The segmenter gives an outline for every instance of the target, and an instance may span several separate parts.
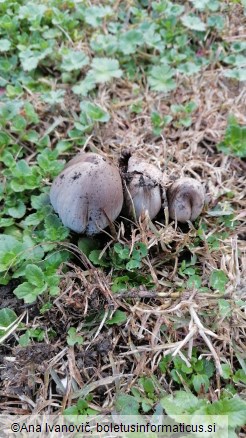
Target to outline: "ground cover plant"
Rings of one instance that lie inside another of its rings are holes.
[[[230,436],[244,436],[246,419],[246,331],[245,236],[246,78],[245,1],[194,0],[187,2],[155,1],[89,2],[76,0],[58,1],[2,0],[0,4],[0,203],[0,274],[1,410],[7,413],[64,412],[68,414],[118,411],[126,413],[151,413],[157,412],[229,414]],[[203,214],[191,225],[178,225],[168,220],[163,211],[152,223],[146,219],[137,223],[122,216],[117,219],[115,237],[108,231],[92,239],[76,235],[64,227],[49,203],[50,184],[63,168],[66,161],[81,150],[101,153],[117,163],[124,148],[156,164],[166,175],[166,181],[174,180],[181,175],[195,177],[205,185],[207,198]]]

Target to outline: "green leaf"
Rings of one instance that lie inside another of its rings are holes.
[[[229,64],[233,64],[234,66],[241,67],[245,67],[246,65],[246,56],[245,56],[241,54],[230,54],[230,55],[225,57],[223,60],[225,62]]]
[[[183,273],[190,276],[194,275],[196,271],[195,268],[191,267],[189,267],[185,269],[184,268]]]
[[[203,363],[203,369],[204,373],[208,376],[208,378],[212,377],[214,375],[215,369],[214,363],[210,360],[203,359],[202,361]]]
[[[23,139],[27,141],[36,145],[39,143],[39,136],[37,132],[31,129],[30,128],[27,132],[23,133]]]
[[[230,317],[231,315],[231,306],[229,302],[227,300],[223,299],[219,299],[218,302],[220,315],[223,317]]]
[[[16,218],[18,219],[23,217],[25,215],[26,211],[26,207],[22,200],[18,200],[15,207],[12,207],[8,209],[8,213],[11,217]]]
[[[39,123],[39,119],[38,115],[35,110],[33,106],[30,102],[26,102],[24,105],[25,116],[29,123],[37,124]],[[37,134],[35,130],[32,134]]]
[[[225,137],[223,141],[217,145],[218,150],[222,151],[226,154],[229,154],[244,158],[246,157],[246,126],[240,126],[237,122],[236,118],[234,116],[230,116],[228,120],[228,125],[226,130]]]
[[[187,287],[190,288],[194,288],[199,289],[201,287],[202,281],[201,277],[199,275],[193,274],[195,275],[190,276],[188,280],[187,281]]]
[[[183,361],[181,368],[181,371],[186,374],[192,374],[193,370],[192,367],[187,366],[185,362]]]
[[[48,149],[44,149],[37,157],[37,161],[39,165],[42,170],[44,175],[47,175],[56,176],[63,170],[64,166],[64,162],[57,160],[58,151],[54,150],[52,151]]]
[[[127,247],[125,247],[119,243],[116,243],[114,246],[114,250],[122,260],[128,260],[130,255],[130,249]]]
[[[44,340],[45,336],[45,330],[44,330],[41,328],[37,327],[36,329],[32,328],[28,330],[30,337],[37,340],[37,341],[42,342]]]
[[[30,340],[29,330],[25,330],[27,331],[22,335],[19,338],[19,345],[23,347],[27,347],[30,343],[31,339]]]
[[[139,382],[142,386],[144,390],[147,395],[149,394],[153,394],[155,391],[155,387],[153,381],[153,379],[148,377],[143,377],[139,379]]]
[[[135,259],[131,259],[126,265],[126,269],[130,271],[133,271],[140,268],[142,265],[141,261]]]
[[[200,71],[201,67],[200,65],[196,64],[193,62],[189,61],[181,64],[177,67],[177,69],[179,72],[184,74],[188,76],[198,73]]]
[[[58,89],[60,90],[53,90],[49,92],[45,93],[43,93],[41,97],[44,102],[49,104],[52,105],[60,104],[64,102],[64,98],[66,93],[65,90]]]
[[[218,9],[219,11],[220,5],[220,1],[218,0],[209,0],[208,3],[208,9],[213,12],[217,11]]]
[[[17,320],[17,316],[15,312],[12,309],[8,308],[3,308],[1,309],[0,310],[0,337],[4,336],[8,330],[8,327]]]
[[[87,237],[83,237],[79,239],[78,243],[78,247],[87,257],[94,249],[98,249],[100,244],[101,243],[97,240],[93,238]]]
[[[185,103],[184,109],[185,113],[190,114],[196,110],[198,106],[196,102],[192,101],[188,102],[186,105]]]
[[[188,14],[190,15],[183,16],[181,19],[182,22],[184,26],[190,29],[198,31],[206,31],[206,24],[197,16],[193,14]]]
[[[236,384],[237,383],[241,382],[246,385],[246,372],[242,369],[238,370],[237,370],[233,376],[233,380]]]
[[[111,34],[106,35],[102,34],[97,34],[97,33],[93,35],[90,42],[90,45],[93,51],[101,53],[107,53],[108,56],[114,55],[117,50],[118,46],[118,41],[117,37]]]
[[[106,324],[111,325],[116,324],[120,325],[127,321],[127,317],[126,313],[120,310],[116,310],[113,315],[111,319],[106,320]]]
[[[196,9],[204,11],[208,5],[208,4],[210,0],[191,0],[191,1]]]
[[[152,90],[167,93],[175,89],[177,85],[173,78],[174,74],[175,74],[175,70],[166,65],[167,66],[154,66],[150,71],[150,73],[148,77],[148,81],[152,89]]]
[[[19,97],[23,94],[23,90],[21,86],[18,84],[15,86],[9,84],[6,88],[6,95],[10,98]]]
[[[58,141],[58,143],[56,145],[56,149],[59,154],[59,155],[64,152],[72,148],[72,144],[69,140],[65,139],[67,140],[62,140]]]
[[[129,282],[129,277],[125,275],[125,276],[116,277],[113,281],[113,283],[111,289],[113,292],[117,292],[127,290],[127,286]]]
[[[230,399],[226,398],[213,403],[214,404],[206,404],[199,409],[196,413],[198,415],[228,415],[228,424],[229,428],[234,428],[240,426],[246,425],[246,402],[242,400],[237,396]]]
[[[225,25],[225,18],[223,16],[219,15],[215,14],[217,15],[212,15],[208,17],[207,22],[208,27],[212,27],[216,29],[221,32],[223,29]]]
[[[30,71],[34,70],[38,66],[39,62],[43,59],[48,55],[52,54],[52,49],[51,47],[47,47],[47,48],[41,51],[34,50],[28,49],[21,52],[19,56],[21,61],[22,66],[25,72],[26,71]]]
[[[31,198],[31,205],[33,209],[39,210],[46,205],[50,204],[49,197],[46,193],[42,193],[39,195],[32,195]]]
[[[89,61],[89,58],[83,51],[79,50],[81,51],[71,50],[71,49],[65,54],[64,54],[62,58],[61,69],[68,72],[75,70],[78,70],[82,68],[87,65],[88,65]]]
[[[137,114],[140,114],[142,112],[143,108],[143,104],[141,100],[135,103],[131,104],[129,108],[130,112]]]
[[[151,122],[153,127],[153,131],[154,135],[160,135],[163,130],[173,119],[174,118],[170,115],[167,115],[162,117],[158,112],[154,111],[151,114]]]
[[[152,400],[148,401],[144,400],[143,402],[142,400],[141,407],[144,413],[147,413],[152,409],[153,405],[153,401]]]
[[[24,131],[26,129],[27,125],[26,119],[23,117],[19,115],[18,115],[12,120],[11,127],[11,131],[18,132]]]
[[[79,412],[82,414],[83,411],[88,408],[88,404],[86,400],[80,399],[79,401],[78,399],[77,405]]]
[[[246,69],[244,68],[236,68],[232,69],[228,69],[224,71],[223,70],[223,75],[226,77],[238,80],[239,81],[245,81],[246,79]]]
[[[79,411],[77,405],[73,405],[75,406],[70,406],[67,408],[63,410],[63,415],[66,416],[76,416],[76,418],[79,414]]]
[[[86,75],[85,79],[80,82],[74,86],[73,87],[72,89],[75,94],[78,94],[83,96],[87,96],[88,92],[94,89],[96,85],[96,80],[93,73],[91,72]]]
[[[183,105],[177,104],[172,104],[171,106],[171,110],[173,114],[179,114],[184,112],[185,111],[185,107]]]
[[[57,296],[60,292],[60,288],[57,286],[53,286],[49,287],[49,292],[50,296]]]
[[[17,256],[21,253],[23,249],[23,245],[15,238],[9,235],[0,235],[0,272],[3,272],[7,270],[10,266],[14,266],[17,262]]]
[[[160,402],[162,406],[165,410],[167,415],[174,416],[172,415],[179,416],[185,414],[192,414],[205,404],[206,406],[207,402],[204,400],[198,399],[196,396],[189,392],[181,391],[177,391],[174,395],[170,395],[162,398]]]
[[[26,19],[31,22],[40,22],[43,16],[47,9],[47,5],[37,4],[34,2],[27,2],[27,4],[20,6],[19,11],[19,18],[23,20],[24,19]]]
[[[0,218],[0,228],[10,227],[11,226],[15,223],[14,220],[15,219],[9,218]]]
[[[57,215],[53,214],[49,214],[45,219],[45,226],[46,234],[45,236],[47,240],[56,241],[61,241],[65,239],[69,234],[69,229],[63,226],[61,221]]]
[[[225,287],[229,280],[226,274],[221,270],[215,270],[210,274],[210,278],[209,280],[211,287],[212,287],[216,290],[218,290],[221,292],[225,292]]]
[[[92,250],[89,255],[89,259],[91,260],[93,264],[98,265],[104,267],[106,267],[110,265],[108,261],[107,261],[105,256],[100,256],[102,251],[100,250]]]
[[[36,245],[36,242],[31,238],[30,234],[25,234],[23,237],[23,258],[26,260],[32,260],[30,261],[37,260],[37,261],[40,260],[44,257],[44,251],[43,246],[40,245]]]
[[[206,393],[207,392],[209,387],[209,380],[207,375],[205,374],[198,374],[192,376],[192,383],[196,392],[198,393],[200,392],[203,387]]]
[[[23,222],[24,226],[29,226],[33,225],[35,226],[42,222],[44,218],[44,214],[43,213],[39,211],[39,212],[34,213],[27,216]]]
[[[1,148],[7,146],[11,143],[11,137],[5,133],[1,132],[0,133],[0,146]],[[9,167],[9,165],[5,163],[4,158],[3,160],[4,154],[4,153],[8,153],[7,157],[8,156],[11,156],[11,163],[12,161],[14,165],[15,163],[15,161],[12,154],[8,151],[6,149],[3,151],[3,155],[1,152],[0,161],[2,161],[7,165],[5,166]]]
[[[23,299],[25,303],[32,303],[36,300],[37,296],[43,293],[47,287],[47,285],[43,285],[45,286],[41,289],[39,288],[33,288],[35,287],[31,284],[27,282],[25,282],[20,285],[14,290],[14,294],[20,299]]]
[[[132,253],[132,257],[135,259],[140,260],[148,255],[148,249],[146,244],[142,242],[139,243],[134,245],[134,247]]]
[[[100,106],[87,101],[85,101],[80,103],[80,109],[85,112],[85,113],[88,117],[94,121],[99,122],[108,122],[110,118],[110,116],[107,111],[103,110]]]
[[[39,288],[41,288],[44,286],[45,280],[44,274],[42,270],[37,266],[33,264],[28,264],[26,267],[25,272],[26,280],[27,278],[28,282],[35,286]]]
[[[231,368],[229,364],[223,364],[221,365],[223,372],[223,376],[222,374],[223,379],[229,379],[231,377],[232,373]]]
[[[86,9],[85,12],[85,21],[93,27],[96,28],[102,24],[102,19],[108,16],[111,16],[113,12],[112,8],[109,6],[103,6],[99,5],[101,6],[92,6]]]
[[[118,394],[115,401],[115,408],[117,412],[118,413],[122,415],[138,415],[140,406],[138,401],[132,396],[125,394]]]
[[[84,341],[83,337],[80,335],[78,335],[75,327],[71,327],[68,331],[67,342],[69,346],[74,346],[75,344],[82,345]]]
[[[11,45],[11,41],[7,39],[0,39],[0,52],[6,52],[10,50]]]
[[[113,78],[120,78],[122,75],[122,71],[119,67],[119,63],[118,60],[114,59],[106,58],[94,58],[91,65],[92,69],[90,72],[93,76],[95,82],[98,83],[103,83],[108,81],[112,79]]]
[[[233,43],[232,42],[231,49],[232,51],[237,52],[241,52],[245,50],[246,50],[246,41],[237,41]]]
[[[138,45],[142,45],[144,42],[143,38],[143,34],[139,30],[133,29],[127,32],[123,33],[120,37],[119,42],[119,50],[123,53],[127,55],[132,54],[136,52],[136,48]]]

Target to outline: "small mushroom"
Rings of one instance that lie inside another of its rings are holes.
[[[179,179],[172,184],[167,191],[168,206],[169,212],[169,216],[173,219],[175,219],[180,222],[194,221],[200,214],[203,208],[204,204],[205,197],[204,190],[202,184],[198,181],[192,178],[186,177]]]
[[[126,176],[126,182],[127,188],[125,196],[127,208],[131,214],[135,210],[136,217],[139,218],[143,212],[147,211],[151,220],[157,215],[161,208],[162,202],[162,194],[161,190],[162,172],[155,165],[151,164],[144,160],[135,156],[131,156],[128,161],[128,164]]]
[[[66,167],[59,176],[57,176],[52,185],[50,193],[50,200],[54,209],[58,214],[64,225],[78,233],[85,233],[89,235],[98,233],[112,223],[120,213],[123,203],[123,192],[122,183],[119,171],[117,167],[103,157],[95,153],[80,153],[67,163]]]

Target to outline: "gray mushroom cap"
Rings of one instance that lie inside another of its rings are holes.
[[[160,186],[162,179],[162,172],[155,165],[151,164],[144,160],[135,156],[131,156],[128,162],[127,174],[128,178],[126,197],[126,204],[130,212],[132,212],[134,206],[135,213],[137,218],[147,210],[151,220],[157,215],[161,208],[162,200],[161,188]]]
[[[50,193],[50,200],[54,209],[58,214],[64,225],[78,233],[85,233],[89,235],[98,233],[116,219],[122,209],[123,201],[123,192],[120,174],[117,167],[100,155],[93,153],[81,153],[68,162],[62,173],[53,182]]]
[[[192,178],[186,177],[179,179],[172,184],[167,191],[168,207],[169,211],[169,215],[171,218],[184,223],[188,221],[193,221],[201,214],[204,204],[205,199],[205,195],[204,190],[202,184],[198,181]]]

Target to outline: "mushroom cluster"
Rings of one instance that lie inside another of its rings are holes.
[[[116,219],[122,210],[124,199],[128,214],[137,218],[146,213],[152,219],[158,214],[166,195],[163,185],[163,176],[161,170],[136,156],[128,157],[124,172],[120,175],[120,170],[109,160],[96,153],[87,153],[83,152],[76,156],[68,162],[61,174],[57,176],[52,185],[50,193],[50,200],[53,207],[61,219],[64,225],[76,232],[91,235],[99,233]],[[205,195],[201,183],[194,179],[186,177],[179,179],[168,188],[167,193],[169,216],[173,219],[180,222],[194,221],[200,214],[203,208]],[[123,192],[122,180],[123,178],[125,190]]]

